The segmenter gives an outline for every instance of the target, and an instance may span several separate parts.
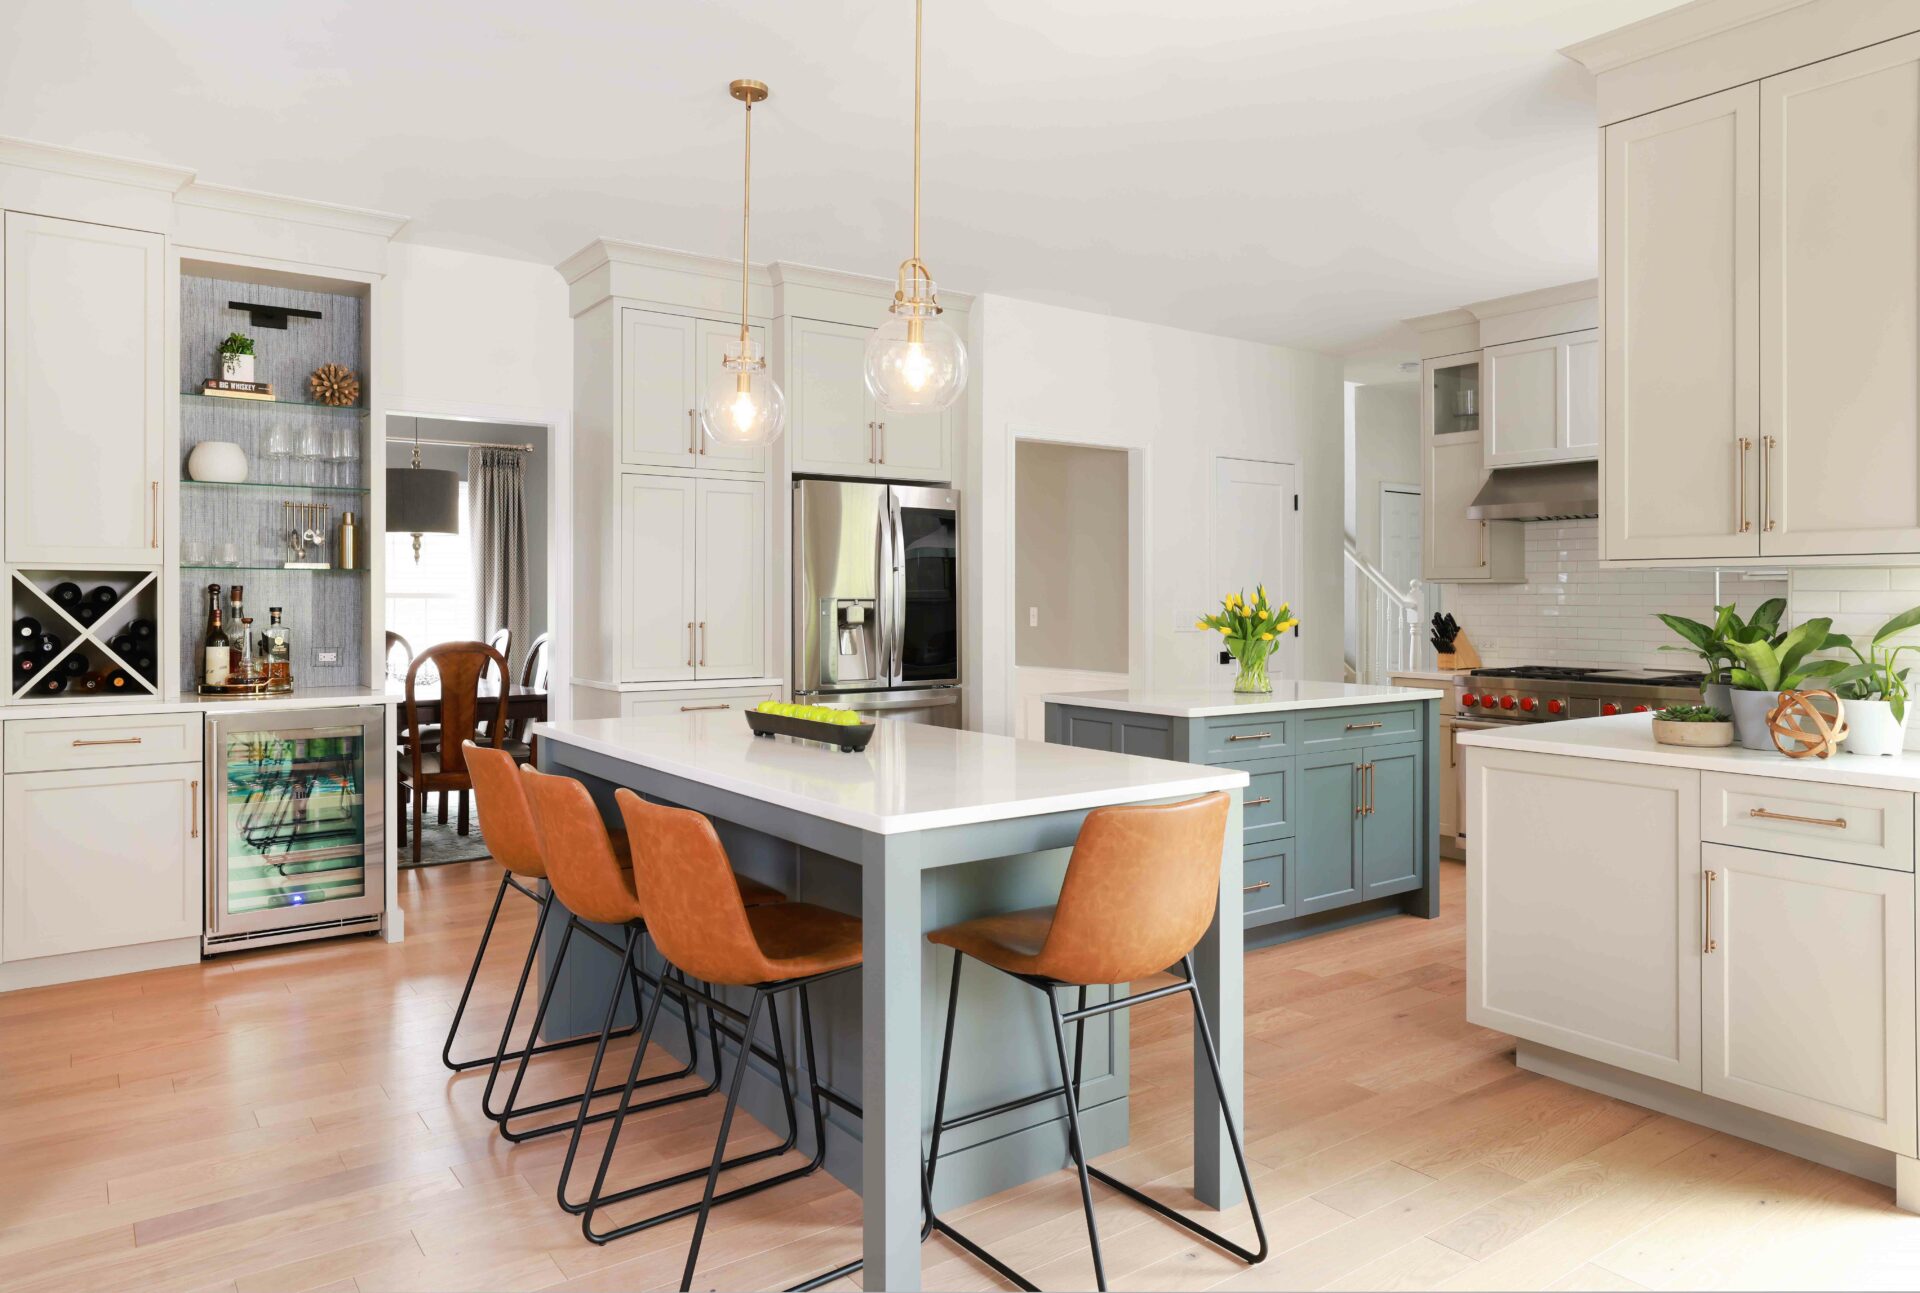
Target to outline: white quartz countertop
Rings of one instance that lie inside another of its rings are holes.
[[[1049,694],[1041,698],[1047,702],[1183,718],[1213,717],[1244,713],[1252,714],[1292,710],[1442,699],[1445,694],[1442,690],[1312,681],[1275,681],[1269,694],[1245,694],[1224,690],[1189,690],[1140,688]]]
[[[1660,745],[1653,740],[1650,714],[1627,714],[1617,716],[1517,726],[1458,731],[1457,742],[1460,747],[1512,750],[1866,787],[1920,792],[1920,753],[1908,751],[1896,756],[1850,755],[1841,750],[1828,759],[1808,758],[1793,759],[1776,752],[1747,750],[1737,746],[1709,749]]]
[[[736,711],[538,723],[533,730],[546,739],[874,833],[893,834],[1244,788],[1250,781],[1244,772],[895,721],[882,721],[865,751],[853,753],[784,737],[756,738]]]
[[[83,717],[126,714],[201,712],[215,713],[267,711],[396,704],[399,698],[380,689],[341,686],[300,688],[287,695],[234,698],[212,698],[189,695],[166,701],[157,697],[63,698],[43,701],[18,701],[0,705],[0,719]]]

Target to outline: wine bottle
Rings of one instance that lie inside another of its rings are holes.
[[[15,686],[23,680],[37,674],[41,669],[43,662],[40,656],[29,651],[15,654],[14,661]]]
[[[106,585],[99,585],[87,592],[87,600],[95,609],[97,613],[103,613],[117,603],[120,595],[116,589]]]
[[[58,670],[71,679],[86,675],[91,669],[91,663],[84,651],[76,650],[61,660]]]
[[[43,677],[36,686],[36,691],[41,694],[50,695],[58,695],[64,693],[68,687],[67,679],[56,672]]]
[[[152,620],[145,618],[136,618],[129,623],[128,630],[136,639],[149,640],[155,636],[156,630]]]
[[[84,601],[73,607],[71,613],[83,626],[90,626],[98,620],[101,611],[91,603]]]
[[[209,608],[207,624],[203,641],[203,684],[214,687],[224,686],[230,678],[232,661],[232,647],[223,626],[220,600],[221,586],[213,583],[208,589]]]
[[[14,620],[14,636],[17,644],[23,642],[30,642],[38,638],[43,630],[40,621],[30,616],[24,616]]]
[[[70,611],[81,603],[82,595],[80,587],[71,581],[64,581],[55,585],[49,590],[49,594],[56,603]]]
[[[111,691],[125,691],[131,686],[131,679],[125,671],[118,669],[113,669],[105,675],[105,689]]]
[[[125,659],[130,659],[136,648],[136,643],[132,635],[127,632],[123,632],[110,639],[108,644],[111,650]]]
[[[87,674],[76,683],[78,689],[87,692],[98,692],[102,690],[105,682],[105,675],[97,672]]]
[[[41,633],[32,646],[32,650],[44,660],[58,652],[62,643],[50,633]]]
[[[245,615],[243,601],[244,590],[242,585],[231,585],[229,589],[228,608],[225,621],[230,653],[229,673],[231,681],[240,682],[247,681],[242,659],[246,649],[242,621]]]

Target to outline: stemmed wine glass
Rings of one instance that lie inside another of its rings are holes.
[[[295,456],[307,464],[308,484],[319,484],[319,463],[328,457],[327,439],[318,428],[308,428],[299,434]]]
[[[266,444],[266,452],[273,465],[274,474],[277,480],[284,483],[288,474],[287,461],[294,451],[293,435],[290,428],[284,423],[277,423],[269,429]]]
[[[357,485],[361,455],[357,428],[350,426],[338,431],[336,435],[337,444],[336,459],[341,465],[341,484],[348,486]]]

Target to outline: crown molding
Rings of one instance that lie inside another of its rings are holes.
[[[619,239],[598,238],[557,264],[556,269],[570,285],[605,265],[630,266],[647,270],[663,270],[738,281],[739,263],[733,260]],[[750,266],[750,276],[768,283],[768,266]]]
[[[7,165],[174,193],[192,182],[195,173],[184,167],[141,161],[10,137],[0,137],[0,165]]]
[[[1458,308],[1423,316],[1409,318],[1403,321],[1408,326],[1421,333],[1426,333],[1475,324],[1478,318],[1470,309]]]
[[[1598,279],[1594,278],[1489,300],[1468,305],[1464,310],[1472,319],[1484,321],[1488,319],[1547,306],[1579,303],[1598,299]]]
[[[1691,0],[1685,5],[1559,49],[1561,54],[1597,75],[1802,6],[1813,0]]]
[[[410,221],[408,216],[193,181],[180,190],[175,199],[179,204],[239,215],[265,218],[390,239]]]

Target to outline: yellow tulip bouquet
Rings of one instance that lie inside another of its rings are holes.
[[[1235,692],[1264,693],[1272,691],[1266,660],[1282,636],[1300,622],[1292,615],[1288,604],[1271,605],[1263,583],[1257,587],[1255,597],[1250,603],[1241,592],[1229,593],[1223,598],[1221,611],[1200,618],[1195,627],[1218,631],[1223,637],[1226,648],[1239,663],[1240,669],[1234,688]]]

